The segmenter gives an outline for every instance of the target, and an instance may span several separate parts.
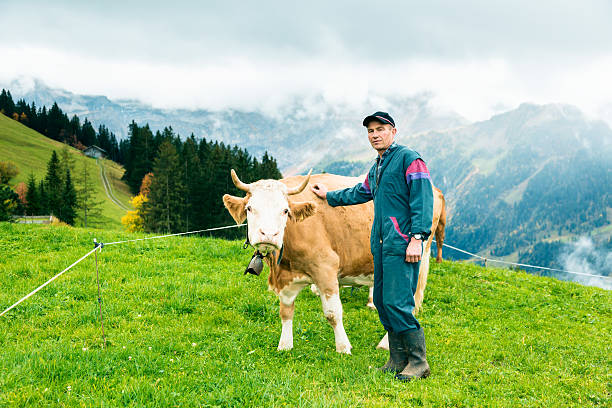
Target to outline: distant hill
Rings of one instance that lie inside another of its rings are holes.
[[[193,133],[198,138],[203,137],[246,148],[252,155],[259,157],[267,150],[278,160],[281,171],[287,176],[306,171],[326,158],[334,159],[340,156],[352,156],[363,153],[364,132],[359,119],[363,114],[362,109],[348,106],[331,106],[318,97],[308,101],[299,99],[271,114],[255,111],[243,111],[230,109],[221,111],[174,109],[158,109],[134,100],[110,100],[106,96],[80,95],[61,89],[54,89],[37,80],[17,80],[0,85],[10,90],[15,100],[22,98],[29,102],[34,101],[37,106],[51,106],[55,101],[67,115],[77,114],[82,120],[86,117],[94,124],[94,128],[103,123],[120,138],[127,137],[128,125],[133,120],[142,125],[148,123],[153,131],[169,126],[184,138]],[[410,98],[372,98],[363,109],[376,110],[381,103],[398,112],[398,126],[408,133],[451,128],[467,124],[467,120],[453,112],[439,112],[432,108],[427,94]]]
[[[427,158],[435,184],[445,192],[450,209],[448,236],[456,245],[468,250],[518,260],[520,252],[531,251],[530,258],[534,258],[533,247],[537,242],[566,241],[572,237],[586,236],[604,244],[612,233],[612,131],[606,123],[589,119],[573,106],[556,104],[544,105],[523,104],[516,109],[487,120],[445,132],[427,132],[399,140],[410,146],[415,146]]]
[[[558,104],[539,105],[525,104],[481,122],[471,123],[453,112],[441,112],[433,108],[427,94],[410,98],[371,98],[367,110],[388,109],[397,120],[398,141],[420,152],[428,163],[435,184],[444,191],[449,209],[448,242],[470,251],[514,261],[528,261],[543,266],[562,267],[559,258],[551,254],[572,250],[562,244],[583,237],[590,237],[604,258],[612,254],[606,246],[612,235],[612,204],[610,194],[612,190],[612,130],[605,122],[589,119],[573,106]],[[57,102],[64,111],[88,118],[95,124],[104,123],[119,136],[127,134],[127,124],[133,119],[140,123],[148,122],[154,130],[169,125],[184,137],[194,132],[196,136],[238,145],[259,156],[266,150],[276,157],[283,175],[302,173],[310,169],[348,175],[361,175],[371,166],[374,155],[359,120],[363,114],[362,108],[326,105],[322,100],[297,100],[274,115],[259,112],[156,109],[136,101],[110,100],[103,96],[77,95],[64,90],[52,89],[37,80],[25,86],[18,81],[6,85],[16,98],[23,97],[40,105]],[[451,256],[461,256],[450,251]]]
[[[33,173],[38,182],[46,175],[46,166],[54,149],[58,154],[66,145],[48,138],[25,126],[20,123],[0,114],[0,161],[13,161],[19,169],[19,175],[11,181],[15,185],[21,182],[27,182],[29,175]],[[114,229],[122,229],[120,219],[126,212],[111,201],[106,195],[100,174],[100,169],[95,160],[84,156],[79,150],[69,147],[71,153],[76,160],[76,170],[73,176],[74,180],[82,162],[86,161],[90,163],[91,175],[95,183],[97,194],[97,200],[103,202],[102,209],[103,220],[95,226]],[[124,207],[131,208],[129,201],[130,196],[127,185],[121,179],[123,168],[114,162],[107,160],[102,160],[103,165],[114,195]]]

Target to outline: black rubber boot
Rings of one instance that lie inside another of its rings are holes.
[[[414,378],[426,378],[430,373],[430,368],[426,360],[426,350],[424,333],[422,328],[406,331],[400,335],[408,360],[408,365],[399,373],[395,375],[396,379],[403,381],[408,381]]]
[[[399,334],[389,331],[388,333],[389,347],[390,357],[387,363],[383,366],[377,369],[384,372],[388,372],[399,373],[405,368],[408,363],[408,357],[403,344],[401,336]]]

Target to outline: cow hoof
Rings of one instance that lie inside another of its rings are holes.
[[[384,336],[376,347],[378,349],[389,350],[389,346],[388,335],[386,332],[385,336]]]
[[[351,350],[352,346],[350,344],[348,345],[342,344],[344,345],[337,345],[336,347],[336,351],[339,353],[347,354],[351,355]]]
[[[293,349],[293,344],[289,344],[279,343],[277,350],[280,351],[288,351]]]
[[[377,310],[375,305],[371,302],[369,302],[366,306],[372,310],[376,311]]]

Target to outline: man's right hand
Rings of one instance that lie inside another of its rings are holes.
[[[317,183],[312,186],[311,189],[318,197],[325,200],[328,191],[327,187],[323,184],[321,184]]]

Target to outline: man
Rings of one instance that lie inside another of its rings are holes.
[[[433,215],[433,190],[428,169],[418,153],[394,142],[397,131],[394,121],[388,113],[379,111],[365,118],[362,123],[367,129],[369,141],[379,155],[363,182],[351,188],[328,192],[326,185],[316,184],[312,187],[313,192],[333,207],[358,204],[374,200],[374,218],[370,241],[374,264],[374,303],[378,311],[380,320],[389,335],[390,359],[380,370],[395,372],[398,379],[405,381],[415,378],[425,378],[431,373],[426,358],[425,338],[422,327],[413,315],[415,293],[417,286],[423,242],[429,237]]]

